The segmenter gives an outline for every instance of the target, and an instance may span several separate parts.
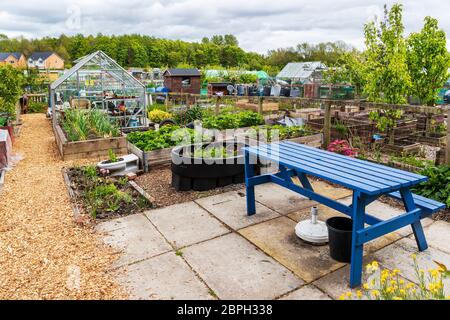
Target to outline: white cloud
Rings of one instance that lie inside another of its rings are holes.
[[[294,46],[300,42],[343,41],[359,47],[363,46],[362,30],[363,24],[376,15],[382,15],[384,3],[393,4],[393,0],[368,0],[363,2],[356,0],[342,0],[338,1],[326,0],[276,0],[167,0],[163,1],[121,0],[18,0],[0,8],[0,32],[12,37],[21,35],[28,37],[57,36],[62,33],[69,34],[83,33],[88,34],[116,34],[137,33],[167,38],[197,41],[206,36],[229,33],[236,35],[243,48],[264,53],[269,49],[281,47]],[[448,16],[450,5],[449,0],[404,0],[404,20],[407,32],[419,30],[422,25],[423,18],[428,15],[438,18],[441,27],[450,35],[450,20]]]

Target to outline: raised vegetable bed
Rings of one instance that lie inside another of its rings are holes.
[[[382,150],[387,153],[389,154],[393,154],[399,156],[409,154],[415,154],[419,153],[420,149],[420,144],[407,141],[408,140],[397,140],[396,139],[395,144],[385,144],[382,146]]]
[[[412,135],[411,134],[411,138],[420,143],[432,146],[440,147],[446,144],[446,134],[442,133],[424,132],[418,132]]]
[[[232,184],[242,183],[244,180],[244,157],[241,150],[245,145],[241,143],[235,143],[218,142],[210,144],[194,145],[175,147],[172,151],[172,162],[171,166],[172,174],[172,186],[178,191],[187,191],[191,190],[200,191],[204,191],[211,190],[217,187],[223,187]]]
[[[102,138],[90,140],[72,142],[68,140],[61,127],[58,123],[53,126],[57,146],[60,154],[63,160],[68,160],[90,158],[98,158],[108,156],[109,150],[113,150],[113,152],[120,155],[127,153],[127,142],[125,137]]]
[[[351,137],[355,136],[359,137],[362,141],[369,141],[374,133],[375,128],[374,124],[365,121],[352,119],[338,119],[334,117],[332,118],[331,135],[331,140],[338,140],[347,139]],[[323,117],[319,118],[307,120],[307,126],[315,130],[319,131],[323,130],[325,121]]]

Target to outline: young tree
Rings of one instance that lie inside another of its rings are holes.
[[[427,16],[424,20],[424,25],[421,31],[416,33],[412,33],[407,40],[407,59],[409,71],[412,82],[411,94],[419,99],[421,103],[428,105],[434,105],[437,99],[438,89],[440,89],[449,77],[448,72],[450,65],[450,55],[447,50],[446,45],[446,35],[444,31],[439,29],[437,20]]]
[[[411,83],[406,60],[406,44],[403,36],[404,28],[402,21],[402,5],[395,3],[389,11],[385,5],[385,17],[378,26],[373,21],[366,24],[364,28],[366,49],[365,53],[365,82],[364,91],[367,95],[370,101],[398,104],[406,103],[406,99]]]
[[[0,105],[0,112],[8,112],[11,116],[15,116],[15,106],[18,99],[22,92],[23,75],[18,69],[14,68],[9,65],[0,66],[0,97],[2,100],[2,105]]]

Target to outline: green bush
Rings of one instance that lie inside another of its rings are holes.
[[[264,124],[264,120],[263,116],[258,113],[251,111],[244,111],[236,114],[228,113],[224,113],[217,116],[208,116],[203,119],[203,126],[204,128],[221,130],[238,128],[255,126]]]
[[[28,113],[45,113],[47,112],[48,104],[44,102],[38,102],[30,101],[28,105]]]
[[[419,173],[429,178],[428,181],[417,186],[412,190],[416,193],[421,195],[441,202],[446,203],[447,207],[450,207],[450,166],[446,165],[439,166],[435,166],[427,167]]]
[[[98,110],[82,110],[68,109],[62,122],[62,127],[67,135],[67,138],[71,141],[81,141],[90,139],[115,137],[120,136],[120,130],[117,124],[111,122],[107,114]]]
[[[274,138],[277,138],[275,134],[278,134],[278,139],[280,140],[291,139],[300,137],[307,136],[314,134],[315,132],[309,128],[305,126],[290,126],[290,127],[279,125],[275,125],[271,126],[253,127],[254,130],[249,132],[247,135],[251,138],[256,139],[262,136],[266,142],[272,142]]]
[[[128,141],[140,149],[146,152],[161,149],[173,147],[178,145],[189,144],[201,141],[210,141],[211,137],[204,136],[199,132],[192,129],[184,128],[177,126],[165,126],[158,130],[150,130],[143,132],[133,132],[128,134],[127,137]]]

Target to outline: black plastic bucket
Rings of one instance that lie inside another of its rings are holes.
[[[329,240],[330,256],[335,260],[342,262],[350,262],[351,260],[352,229],[353,223],[352,219],[344,217],[333,217],[325,221],[328,229]]]

